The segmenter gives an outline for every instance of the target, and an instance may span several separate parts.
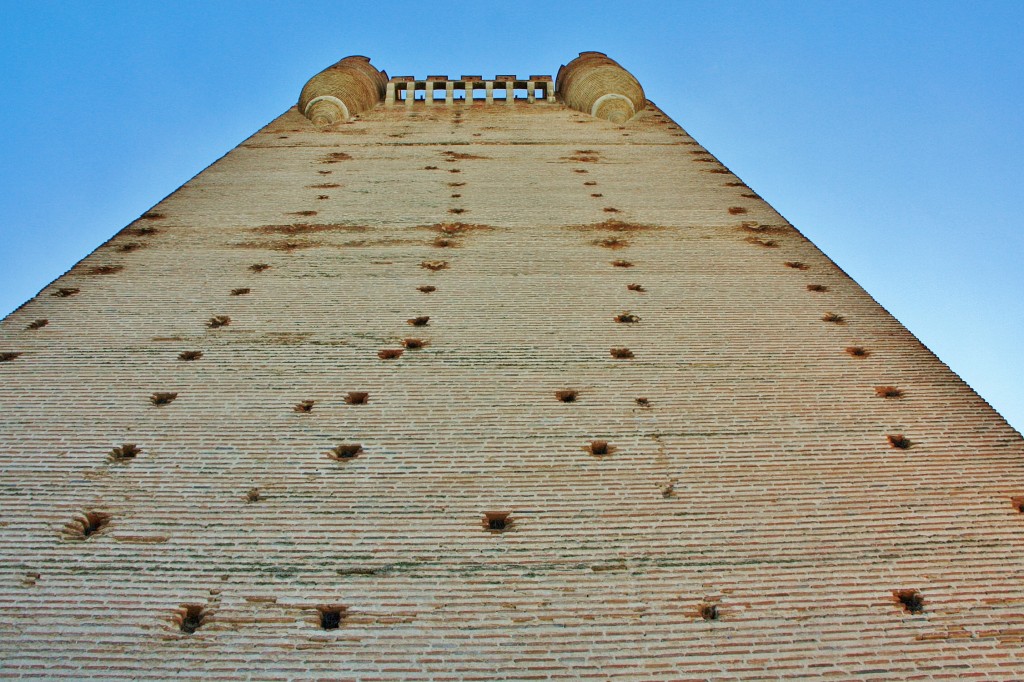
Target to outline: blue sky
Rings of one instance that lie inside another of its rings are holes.
[[[1024,382],[1021,199],[1024,170],[1024,2],[548,2],[488,3],[222,2],[27,2],[0,0],[0,124],[6,133],[0,160],[0,316],[8,313],[141,213],[295,102],[304,80],[344,55],[366,54],[392,75],[483,73],[551,74],[582,50],[603,50],[635,74],[655,102],[788,218],[1017,427],[1024,430]]]

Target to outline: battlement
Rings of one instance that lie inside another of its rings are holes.
[[[385,105],[390,106],[400,103],[410,106],[417,102],[428,104],[453,104],[460,101],[465,103],[480,102],[490,104],[495,102],[512,104],[517,101],[532,103],[555,103],[555,85],[552,77],[545,75],[532,75],[527,78],[520,78],[514,75],[497,75],[493,80],[474,75],[464,75],[456,79],[434,75],[420,81],[411,76],[392,77],[386,86]]]

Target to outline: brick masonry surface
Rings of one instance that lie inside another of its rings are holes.
[[[622,127],[550,103],[417,105],[372,109],[353,122],[318,131],[293,108],[194,178],[3,321],[0,336],[0,677],[30,679],[662,679],[1024,679],[1023,440],[991,408],[822,253],[652,104]],[[508,513],[505,529],[490,529],[486,513]],[[591,454],[593,441],[607,441],[607,454]]]

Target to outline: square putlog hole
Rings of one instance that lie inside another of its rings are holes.
[[[359,444],[341,444],[331,449],[329,455],[333,459],[340,461],[347,461],[353,459],[362,454],[363,450],[362,446]]]
[[[594,244],[603,248],[616,249],[627,248],[630,244],[627,240],[615,237],[610,237],[604,239],[595,241]]]
[[[365,392],[349,392],[344,399],[345,403],[351,405],[360,405],[368,403],[369,393]]]
[[[719,609],[717,604],[705,602],[699,605],[698,610],[699,616],[704,620],[711,621],[719,619]]]
[[[881,398],[894,399],[902,398],[904,396],[904,392],[896,386],[878,386],[874,388],[876,396]]]
[[[86,274],[93,275],[110,275],[120,273],[124,268],[124,266],[107,264],[94,267],[88,270]]]
[[[193,634],[208,622],[209,614],[204,606],[196,604],[182,604],[174,615],[173,620],[181,632],[187,634]]]
[[[339,629],[347,613],[347,607],[339,605],[327,605],[317,607],[319,627],[324,630],[332,630]]]
[[[897,434],[893,435],[888,435],[887,438],[889,444],[892,448],[899,449],[908,449],[912,447],[912,442],[902,434]]]
[[[108,513],[95,511],[89,511],[78,515],[64,526],[64,535],[67,539],[76,540],[86,540],[98,533],[108,526],[112,516]]]
[[[905,611],[911,614],[919,614],[924,612],[924,599],[922,594],[919,590],[913,589],[902,589],[893,591],[893,595]]]
[[[126,443],[114,448],[108,453],[109,459],[113,462],[126,462],[134,459],[143,451],[134,444]]]
[[[508,530],[512,524],[512,520],[510,517],[511,512],[503,511],[491,511],[484,512],[483,527],[490,532],[502,532]]]

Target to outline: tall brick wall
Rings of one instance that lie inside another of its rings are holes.
[[[417,105],[372,109],[351,123],[320,131],[292,109],[193,179],[2,322],[0,334],[0,622],[0,676],[99,679],[772,679],[1012,679],[1024,676],[1024,534],[1020,506],[1023,442],[1016,432],[812,244],[652,104],[622,127],[549,103]],[[505,530],[488,528],[488,512],[508,513]]]

